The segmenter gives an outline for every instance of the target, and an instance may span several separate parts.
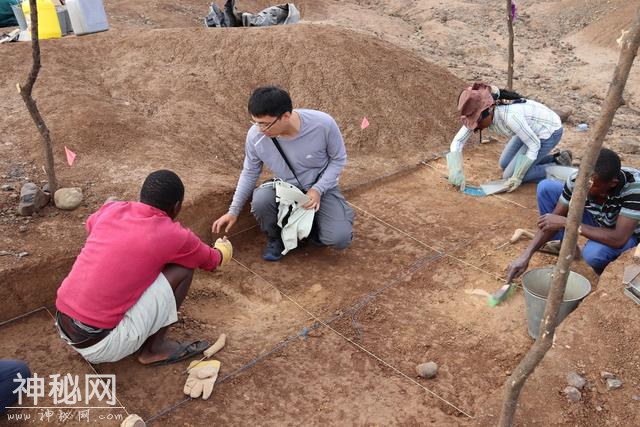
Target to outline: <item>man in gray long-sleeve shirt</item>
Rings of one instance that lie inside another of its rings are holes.
[[[330,245],[342,250],[351,244],[354,214],[338,188],[338,181],[347,159],[345,145],[335,120],[327,114],[316,110],[300,109],[293,110],[291,98],[287,92],[275,86],[259,87],[252,94],[249,100],[248,109],[255,124],[247,132],[244,164],[229,211],[214,222],[212,228],[213,233],[227,232],[233,227],[242,208],[252,192],[253,194],[251,210],[262,230],[267,234],[268,242],[263,254],[263,260],[276,261],[281,258],[284,247],[280,236],[281,230],[277,223],[278,208],[273,185],[264,185],[254,188],[265,163],[277,177],[301,189],[311,200],[302,207],[316,210],[312,234],[312,239],[324,245]],[[287,163],[271,139],[276,138],[291,167]]]

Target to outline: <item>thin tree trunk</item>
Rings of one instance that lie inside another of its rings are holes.
[[[513,85],[513,77],[514,69],[513,71],[514,55],[514,36],[513,25],[512,4],[512,0],[507,0],[507,11],[508,31],[509,35],[508,46],[508,64],[507,85],[507,89],[511,90]]]
[[[505,385],[505,395],[499,425],[504,427],[512,426],[520,393],[529,375],[533,372],[552,345],[560,304],[563,298],[569,273],[569,267],[574,257],[578,235],[577,228],[581,224],[590,178],[605,137],[610,127],[617,108],[621,105],[622,95],[632,65],[640,45],[640,10],[639,8],[629,33],[623,43],[618,62],[603,105],[601,114],[596,125],[593,138],[589,143],[582,161],[569,208],[565,233],[557,263],[553,271],[552,284],[543,318],[540,326],[541,334],[509,378]]]
[[[54,166],[53,150],[53,146],[50,135],[50,131],[40,113],[36,103],[32,96],[32,92],[41,67],[38,27],[38,21],[37,0],[29,0],[30,4],[31,27],[32,53],[33,62],[32,67],[26,82],[22,87],[18,85],[19,92],[23,99],[32,118],[35,123],[42,138],[42,142],[45,156],[45,166],[50,194],[54,194],[58,187]]]

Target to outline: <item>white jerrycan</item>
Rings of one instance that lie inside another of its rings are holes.
[[[76,36],[104,31],[110,29],[102,0],[66,0],[65,5],[66,5],[73,30]]]

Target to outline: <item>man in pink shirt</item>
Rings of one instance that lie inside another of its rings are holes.
[[[188,292],[195,267],[210,271],[229,262],[232,256],[232,245],[227,239],[219,239],[213,248],[202,242],[193,232],[174,221],[180,212],[184,195],[184,186],[176,174],[167,170],[160,170],[149,174],[140,191],[140,202],[108,202],[88,218],[86,225],[88,237],[70,272],[58,290],[56,304],[57,309],[56,324],[62,338],[91,363],[115,362],[139,350],[138,359],[142,364],[166,364],[180,361],[203,352],[210,345],[205,341],[182,343],[165,339],[168,326],[177,321],[177,310]]]

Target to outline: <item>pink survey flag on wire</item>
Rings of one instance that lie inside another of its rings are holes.
[[[66,146],[64,146],[68,164],[70,165],[68,166],[72,166],[74,161],[76,157],[76,155],[73,151],[69,150]]]
[[[367,118],[365,117],[364,117],[361,124],[361,129],[364,129],[368,127],[369,126],[369,122]]]

